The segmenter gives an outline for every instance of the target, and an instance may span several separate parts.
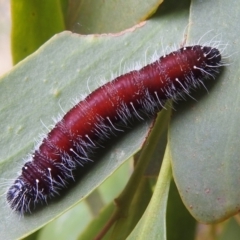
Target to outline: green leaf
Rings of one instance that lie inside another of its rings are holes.
[[[12,40],[12,53],[13,63],[15,64],[29,55],[39,48],[40,46],[55,34],[60,32],[65,29],[64,17],[62,11],[62,6],[63,0],[36,0],[32,1],[24,0],[12,0],[11,3],[12,28],[12,32],[11,36]]]
[[[80,1],[73,1],[69,4],[68,19],[68,27],[71,31],[81,33],[81,34],[119,32],[131,27],[148,18],[155,12],[157,8],[164,0],[147,0],[149,1],[141,0],[128,0],[126,5],[126,1],[122,0],[114,1],[108,1],[82,0]]]
[[[43,228],[39,230],[39,234],[37,240],[45,240],[56,239],[60,240],[73,239],[77,239],[78,235],[86,228],[88,222],[90,222],[92,218],[91,213],[86,203],[86,201],[82,201],[81,204],[79,204],[74,207],[58,218],[48,224]],[[84,218],[84,221],[81,221],[82,218]]]
[[[172,180],[170,187],[167,206],[167,219],[166,223],[167,227],[167,239],[170,240],[180,240],[178,239],[190,240],[194,239],[195,235],[196,227],[196,221],[190,214],[182,202],[175,184]]]
[[[218,240],[227,240],[229,239],[234,240],[238,240],[240,235],[240,229],[239,225],[235,219],[234,218],[230,218],[228,222],[225,224],[225,228],[217,239]]]
[[[12,71],[1,78],[0,83],[0,124],[1,130],[0,141],[1,145],[0,158],[0,170],[1,178],[15,179],[23,163],[22,158],[33,148],[34,139],[46,128],[41,124],[41,120],[47,127],[52,123],[51,118],[59,113],[61,108],[67,111],[71,108],[71,100],[96,89],[100,85],[103,78],[110,80],[113,73],[126,72],[130,66],[139,63],[143,65],[151,61],[151,57],[157,51],[161,56],[162,46],[173,46],[173,44],[182,42],[182,37],[188,18],[188,1],[173,4],[170,0],[152,19],[141,25],[120,35],[86,36],[81,36],[67,32],[56,35],[36,52],[15,66]],[[138,126],[134,126],[134,130],[127,133],[119,139],[114,139],[115,144],[107,148],[104,154],[88,173],[69,190],[67,194],[53,202],[49,202],[47,206],[29,216],[22,218],[19,222],[19,216],[11,212],[10,208],[6,205],[5,198],[0,199],[1,222],[0,226],[1,238],[6,239],[14,239],[22,237],[36,230],[61,214],[86,196],[112,173],[118,167],[141,147],[144,141],[150,122],[150,120]],[[0,195],[5,192],[7,188],[2,188]],[[9,232],[10,226],[15,226]]]
[[[201,2],[199,1],[193,1],[191,8],[189,31],[189,42],[195,42],[203,36],[209,30],[216,30],[209,33],[200,41],[203,43],[212,39],[212,45],[215,41],[219,41],[224,44],[228,44],[227,48],[223,55],[227,57],[223,60],[228,64],[214,82],[206,83],[206,87],[209,91],[203,90],[191,95],[198,100],[196,101],[189,99],[184,103],[179,104],[175,106],[176,110],[173,117],[170,132],[170,144],[173,160],[173,175],[182,198],[186,206],[194,217],[201,222],[210,223],[223,220],[237,213],[240,208],[240,192],[237,187],[240,182],[240,164],[239,137],[240,139],[239,110],[240,103],[238,97],[240,89],[239,73],[239,54],[235,54],[240,50],[240,43],[237,41],[240,30],[239,4],[235,1],[229,1],[219,0],[218,2],[210,1]],[[220,45],[219,48],[225,47]]]
[[[95,218],[83,232],[78,238],[78,240],[93,239],[94,239],[99,232],[104,226],[107,221],[111,216],[113,211],[114,211],[115,206],[113,202],[111,202],[111,203],[105,206],[105,207],[100,213],[97,218]],[[111,233],[111,231],[104,236],[103,240],[106,239],[108,239]]]
[[[168,194],[169,189],[172,176],[171,172],[170,155],[169,149],[167,148],[162,165],[157,183],[152,197],[150,202],[145,212],[135,228],[132,232],[127,239],[129,240],[136,239],[140,240],[143,239],[157,239],[166,240],[166,213]]]
[[[126,239],[129,234],[134,228],[137,223],[142,216],[146,208],[147,207],[152,195],[152,190],[150,186],[149,180],[145,177],[142,177],[137,187],[137,191],[135,193],[128,210],[129,211],[125,212],[126,211],[123,206],[122,212],[122,216],[121,218],[117,220],[111,234],[112,238],[119,240]]]

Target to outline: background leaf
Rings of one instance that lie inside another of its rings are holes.
[[[12,29],[11,39],[12,49],[12,55],[13,63],[15,64],[29,55],[35,51],[45,42],[55,34],[65,30],[64,16],[62,10],[62,3],[66,0],[33,0],[35,1],[17,0],[19,1],[12,0],[11,3]]]
[[[240,49],[239,36],[240,28],[238,23],[240,19],[238,11],[240,5],[236,1],[228,2],[221,0],[217,2],[212,1],[204,2],[197,0],[193,0],[191,8],[188,42],[193,42],[199,39],[209,30],[217,29],[208,33],[201,42],[207,41],[205,39],[212,39],[212,43],[215,41],[219,41],[224,44],[228,44],[227,48],[223,55],[227,57],[223,60],[228,64],[214,82],[206,83],[209,94],[204,89],[192,95],[197,101],[197,102],[187,98],[186,102],[175,106],[176,110],[172,119],[170,131],[170,143],[173,160],[173,175],[182,198],[186,206],[194,217],[201,222],[210,223],[225,219],[239,211],[240,207],[240,192],[237,187],[240,183],[240,156],[239,145],[240,133],[239,116],[240,104],[238,96],[240,89],[240,84],[238,76],[240,61],[237,53]]]
[[[175,184],[172,180],[170,187],[167,206],[166,227],[167,225],[167,239],[170,240],[177,240],[182,239],[187,240],[191,240],[195,239],[196,225],[196,221],[190,214],[186,208],[183,204]]]
[[[168,148],[167,147],[163,162],[160,172],[159,176],[153,195],[147,208],[141,219],[127,239],[129,240],[136,239],[140,240],[145,239],[159,239],[163,240],[167,239],[166,226],[166,208],[171,179],[172,178],[171,165],[170,161],[171,156]],[[159,200],[159,196],[161,196],[160,198]]]
[[[69,6],[68,15],[67,26],[69,30],[83,34],[98,33],[110,33],[119,32],[131,27],[148,18],[155,12],[157,8],[164,0],[147,0],[149,1],[141,0],[130,0],[126,3],[124,0],[106,1],[84,0],[79,1],[69,1]]]

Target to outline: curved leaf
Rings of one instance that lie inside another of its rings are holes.
[[[38,0],[32,1],[20,0],[16,1],[12,0],[11,3],[12,29],[11,40],[12,48],[12,56],[14,64],[15,64],[26,57],[32,53],[37,49],[45,42],[55,34],[60,32],[65,29],[64,18],[62,11],[61,0]]]
[[[119,32],[131,27],[148,18],[155,12],[157,8],[164,0],[147,0],[149,1],[141,0],[129,0],[126,5],[126,1],[123,0],[111,1],[80,0],[82,1],[71,1],[69,5],[68,18],[68,29],[74,32],[85,34],[96,33],[110,33]]]
[[[236,213],[240,210],[240,192],[238,186],[240,183],[240,153],[239,149],[240,129],[239,121],[240,117],[240,104],[238,96],[240,91],[239,70],[240,61],[239,54],[233,54],[239,51],[240,45],[237,41],[240,29],[239,24],[240,17],[238,13],[239,5],[237,2],[220,0],[217,2],[211,1],[203,2],[195,0],[192,5],[190,22],[189,43],[201,38],[208,30],[217,29],[209,33],[203,38],[202,42],[212,39],[212,43],[215,41],[219,41],[224,44],[228,44],[227,50],[223,56],[231,56],[224,59],[229,65],[224,68],[220,75],[214,83],[206,83],[209,93],[204,90],[193,95],[197,102],[190,99],[186,102],[178,105],[172,121],[171,128],[170,143],[173,160],[173,174],[177,185],[185,205],[196,219],[202,222],[208,223],[223,220]],[[207,10],[211,9],[211,13]]]
[[[167,147],[162,165],[159,176],[153,195],[147,208],[145,212],[135,228],[132,232],[127,238],[128,240],[135,239],[141,240],[148,239],[157,239],[166,240],[166,213],[168,194],[169,189],[172,177],[171,166],[170,160],[171,156],[168,147]]]

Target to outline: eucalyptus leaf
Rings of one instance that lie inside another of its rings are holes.
[[[167,203],[170,185],[172,177],[171,166],[171,155],[167,146],[159,176],[153,195],[147,208],[141,219],[139,221],[135,228],[132,232],[127,239],[130,240],[139,239],[137,240],[152,239],[167,240],[166,223],[166,215]]]
[[[67,26],[69,30],[79,33],[83,34],[98,33],[114,33],[119,32],[131,27],[148,18],[154,13],[163,0],[147,0],[149,1],[141,0],[128,0],[126,5],[126,0],[117,0],[113,1],[109,0],[104,1],[86,0],[79,1],[70,1],[68,13],[68,17]]]
[[[220,221],[240,211],[240,193],[239,189],[240,179],[240,153],[239,149],[240,137],[240,127],[239,123],[240,117],[240,101],[238,96],[240,91],[239,70],[240,61],[238,52],[240,48],[239,36],[240,28],[239,24],[240,19],[239,10],[240,5],[235,1],[207,1],[193,0],[191,9],[188,41],[191,42],[198,40],[206,33],[206,29],[211,30],[202,40],[202,42],[212,39],[212,43],[219,40],[222,44],[228,45],[223,55],[226,65],[220,75],[215,81],[206,82],[207,91],[203,89],[197,93],[192,95],[197,101],[188,98],[186,102],[175,106],[176,110],[173,117],[170,127],[170,144],[172,155],[173,174],[181,196],[186,206],[194,217],[201,222],[210,223]],[[224,45],[220,45],[219,48],[224,48]]]
[[[17,0],[19,1],[11,0],[11,10],[12,24],[11,37],[12,53],[13,63],[15,64],[26,57],[40,47],[41,45],[55,34],[65,30],[64,15],[62,11],[62,5],[65,0],[37,0],[33,1]]]
[[[187,1],[174,4],[170,1],[162,7],[158,13],[150,20],[124,33],[113,35],[93,35],[85,36],[64,32],[53,37],[37,51],[18,64],[0,80],[0,125],[2,130],[0,138],[1,149],[0,156],[0,170],[1,178],[10,179],[15,179],[24,162],[22,158],[33,148],[35,138],[44,131],[48,132],[45,128],[52,124],[51,118],[57,115],[61,111],[66,112],[72,107],[71,103],[72,99],[88,94],[106,81],[103,79],[112,80],[112,74],[117,75],[128,71],[133,66],[150,63],[155,52],[162,56],[162,46],[173,46],[181,43],[184,30],[187,25],[189,2]],[[15,239],[31,233],[69,209],[81,199],[85,197],[127,159],[141,147],[149,130],[151,120],[139,125],[119,139],[115,139],[116,143],[106,149],[102,157],[94,164],[93,168],[71,187],[66,194],[48,203],[48,205],[30,215],[21,218],[10,210],[6,203],[5,195],[0,200],[1,218],[0,230],[2,239]],[[1,189],[1,195],[7,190],[7,187]]]

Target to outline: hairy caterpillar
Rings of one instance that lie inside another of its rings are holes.
[[[67,183],[74,178],[72,173],[77,167],[82,166],[87,162],[91,161],[89,155],[102,145],[102,143],[110,138],[112,132],[116,132],[123,131],[124,125],[128,125],[130,118],[136,118],[142,121],[148,115],[153,115],[160,111],[166,100],[174,98],[184,93],[189,95],[191,88],[195,88],[203,84],[202,80],[215,77],[222,65],[220,50],[207,46],[193,45],[195,46],[184,47],[165,56],[139,70],[135,70],[118,77],[94,91],[70,110],[65,115],[46,136],[39,147],[32,155],[32,159],[24,164],[21,175],[15,181],[9,189],[7,193],[7,200],[13,210],[17,211],[23,214],[31,211],[34,206],[47,201],[48,198],[57,195],[61,189],[66,187]]]

